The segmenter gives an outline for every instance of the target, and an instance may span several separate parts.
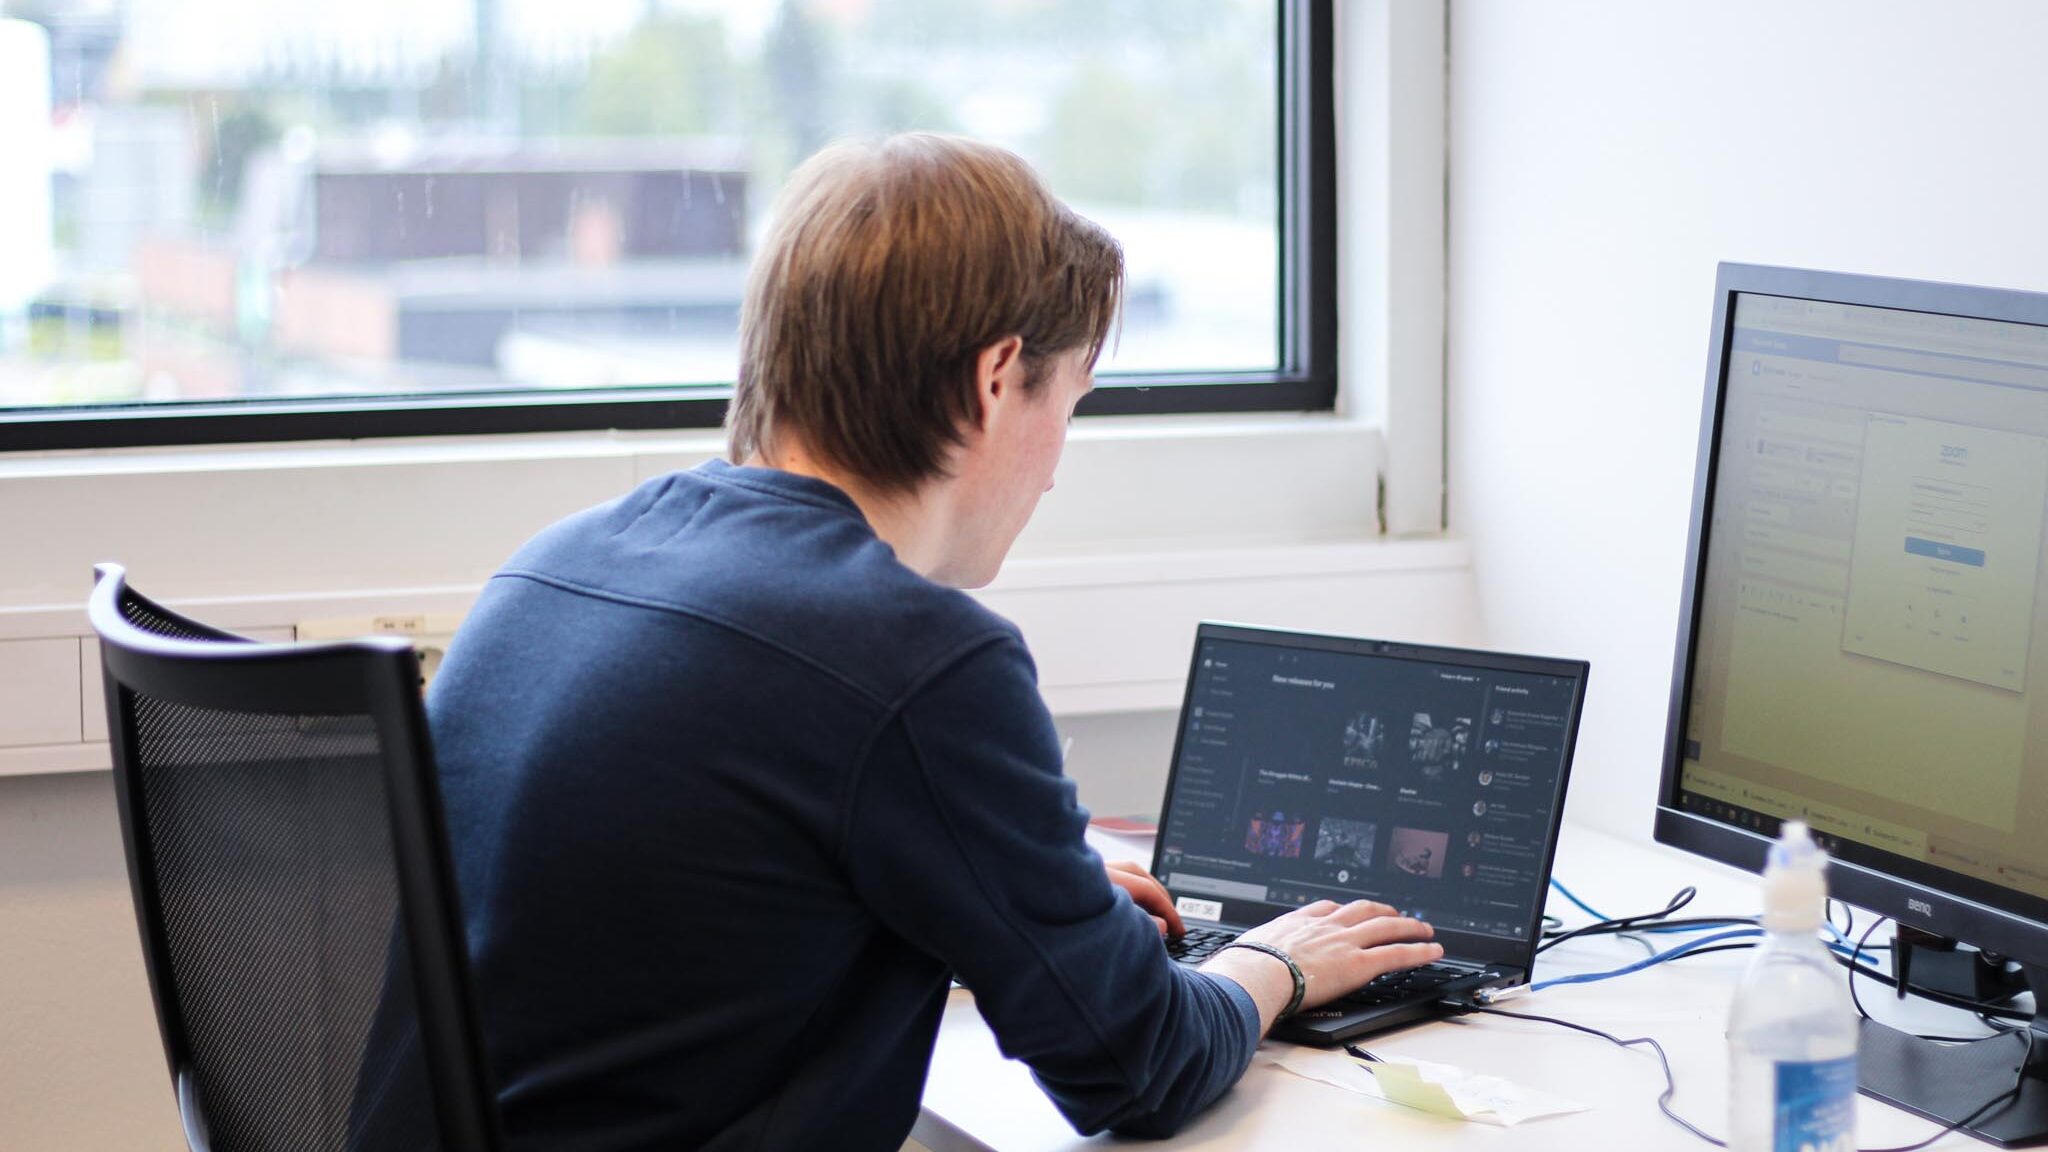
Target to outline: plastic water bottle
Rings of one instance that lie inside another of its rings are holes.
[[[1855,1152],[1856,1057],[1859,1031],[1844,977],[1818,937],[1826,899],[1826,856],[1812,840],[1805,823],[1787,822],[1770,852],[1764,876],[1764,940],[1738,987],[1729,1021],[1731,1152]]]

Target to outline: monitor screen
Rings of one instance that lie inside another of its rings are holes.
[[[1712,463],[1692,599],[1698,619],[1688,650],[1674,803],[1684,812],[1770,834],[1782,819],[1806,820],[1841,858],[2036,918],[2048,913],[2048,565],[2041,556],[2048,505],[2048,327],[1993,318],[1736,290],[1726,296],[1718,425],[1703,468]]]
[[[1366,642],[1336,642],[1354,650],[1306,648],[1293,635],[1279,643],[1205,636],[1198,641],[1159,846],[1161,878],[1174,894],[1232,899],[1295,907],[1319,900],[1377,899],[1444,929],[1515,941],[1530,940],[1542,901],[1582,678],[1576,665],[1509,658],[1515,667],[1485,666],[1470,652],[1453,661],[1386,654]]]
[[[2048,562],[2048,295],[1727,263],[1720,267],[1656,830],[1658,840],[1756,870],[1783,821],[1804,820],[1833,855],[1829,892],[1899,923],[1903,945],[1875,941],[1892,959],[1871,977],[1968,1006],[2008,997],[2019,984],[2048,996]],[[1862,1019],[1857,1073],[1861,1091],[2004,1144],[2048,1139],[2048,1046],[2035,1046],[2028,1029],[1963,1044],[1922,1037]],[[2014,1086],[1988,1107],[1985,1084]]]

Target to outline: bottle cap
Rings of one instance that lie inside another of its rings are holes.
[[[1789,820],[1783,825],[1780,838],[1770,850],[1764,875],[1764,903],[1763,928],[1775,932],[1811,932],[1817,930],[1823,918],[1827,894],[1825,871],[1828,857],[1812,839],[1806,824]]]

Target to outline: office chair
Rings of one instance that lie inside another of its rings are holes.
[[[121,566],[99,565],[88,612],[101,644],[119,812],[146,965],[187,1141],[194,1152],[378,1152],[395,1147],[492,1152],[503,1145],[476,1016],[414,651],[395,637],[301,647],[251,642],[182,617],[128,589]]]

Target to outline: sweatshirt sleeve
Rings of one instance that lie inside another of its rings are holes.
[[[1006,1056],[1022,1060],[1077,1132],[1165,1136],[1213,1102],[1240,1077],[1259,1041],[1257,1006],[1238,984],[1175,966],[1165,955],[1155,924],[1106,878],[1101,858],[1083,842],[1087,816],[1063,771],[1055,731],[1036,688],[1035,671],[1020,640],[1006,634],[981,645],[925,679],[879,731],[848,800],[844,844],[847,871],[860,895],[891,930],[952,967],[969,987]]]

